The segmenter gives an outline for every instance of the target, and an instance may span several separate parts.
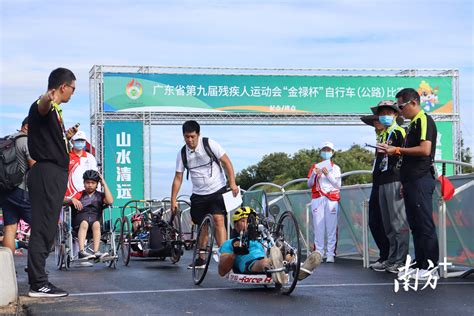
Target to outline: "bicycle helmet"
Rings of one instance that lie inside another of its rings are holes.
[[[141,221],[142,217],[142,214],[138,213],[137,213],[133,215],[131,219],[132,223],[136,221]]]
[[[252,213],[256,214],[255,210],[249,207],[239,207],[234,213],[232,217],[233,222],[239,221],[240,220],[244,218],[248,218],[251,213]]]
[[[84,172],[83,176],[83,180],[92,180],[98,182],[100,181],[100,176],[98,172],[94,170],[88,170]]]

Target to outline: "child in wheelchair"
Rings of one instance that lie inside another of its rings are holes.
[[[64,202],[72,207],[72,227],[77,233],[79,245],[79,251],[78,256],[80,260],[99,259],[106,257],[109,254],[100,252],[101,231],[100,220],[102,217],[102,212],[105,207],[113,203],[113,197],[106,183],[101,174],[94,170],[88,170],[83,174],[84,186],[84,190],[80,192]],[[93,243],[93,254],[89,253],[85,250],[85,243],[87,236],[88,229],[92,229]],[[104,192],[97,191],[99,180]]]
[[[234,225],[234,229],[239,236],[224,242],[220,249],[221,256],[219,260],[218,271],[220,276],[224,276],[232,270],[236,273],[250,274],[253,273],[264,273],[268,270],[273,269],[278,269],[283,267],[283,260],[290,262],[293,258],[290,257],[284,258],[279,248],[275,246],[271,247],[269,257],[267,257],[264,246],[257,240],[251,236],[251,228],[249,231],[248,219],[249,215],[253,213],[256,215],[255,211],[249,207],[241,207],[235,211],[232,218]],[[301,280],[309,276],[312,272],[321,262],[321,255],[317,252],[313,252],[305,261],[300,268],[298,279]],[[287,275],[282,271],[272,273],[272,277],[275,283],[286,284],[288,281]]]

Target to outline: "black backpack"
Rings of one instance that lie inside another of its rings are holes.
[[[222,173],[222,169],[221,164],[219,160],[214,154],[211,149],[209,143],[209,138],[205,137],[203,137],[203,145],[205,150],[207,154],[210,158],[211,169],[212,171],[212,163],[215,162],[221,167],[221,171]],[[189,170],[186,152],[186,145],[184,145],[181,150],[181,156],[184,167],[187,171],[186,176],[187,181],[189,178]]]
[[[22,137],[26,137],[26,135],[21,135],[21,134],[16,137],[8,136],[0,138],[0,195],[8,192],[20,185],[23,180],[24,174],[21,170],[17,159],[17,155],[16,140]]]

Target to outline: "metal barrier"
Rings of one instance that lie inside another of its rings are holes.
[[[448,264],[445,258],[448,258],[447,243],[447,219],[448,215],[446,202],[441,195],[438,200],[439,201],[439,205],[438,209],[439,213],[439,254],[440,260],[443,260],[443,264]],[[468,275],[474,273],[474,258],[469,254],[471,254],[461,235],[455,225],[452,226],[465,252],[468,252],[467,256],[468,263],[471,268],[465,271],[457,271],[448,273],[447,269],[440,269],[440,274],[442,278],[457,277],[463,277]],[[469,167],[473,167],[471,164],[448,160],[439,160],[438,163],[442,163],[442,175],[445,175],[446,169],[446,163]],[[466,183],[455,189],[453,198],[470,188],[474,185],[474,180]],[[452,224],[454,219],[450,218]],[[472,237],[474,238],[474,233]]]
[[[357,257],[362,259],[363,267],[368,268],[371,255],[375,255],[377,250],[369,232],[368,219],[368,197],[370,196],[371,184],[346,185],[341,188],[340,216],[339,223],[338,257]],[[455,225],[458,215],[453,215],[448,212],[448,206],[454,203],[444,201],[440,195],[438,188],[432,201],[436,204],[434,209],[439,208],[433,215],[438,217],[438,233],[440,249],[440,262],[446,258],[450,257],[453,262],[459,266],[469,268],[459,272],[446,272],[440,268],[441,277],[449,277],[464,276],[474,272],[474,249],[469,249],[474,239],[474,229],[470,230],[473,238],[465,238],[459,227]],[[303,242],[302,250],[309,254],[312,237],[312,228],[311,193],[310,189],[302,190],[288,190],[291,185],[308,182],[306,178],[301,178],[290,181],[282,185],[266,182],[258,183],[250,187],[247,191],[243,190],[244,194],[251,194],[259,188],[265,186],[276,188],[278,192],[267,193],[265,199],[269,206],[278,205],[282,211],[291,210],[296,215],[300,229],[300,235]],[[192,233],[189,196],[179,196],[181,212],[181,221],[183,232],[188,231]],[[474,186],[474,174],[450,177],[457,182],[463,182],[455,190],[454,197],[464,194]],[[448,243],[461,249],[462,255],[455,256],[448,256]],[[372,174],[367,170],[357,170],[341,174],[342,178],[358,174]],[[449,163],[463,166],[473,167],[473,165],[454,161],[447,161],[441,160],[435,162],[444,164]],[[452,224],[452,236],[456,237],[457,241],[449,240],[447,231],[448,221]],[[227,221],[227,233],[229,239],[231,216],[230,212]],[[166,204],[171,202],[169,198],[154,201],[163,203],[167,210]],[[468,213],[473,218],[466,221],[474,226],[474,213]],[[468,205],[474,205],[474,201],[462,206],[466,210]],[[468,194],[468,198],[474,199],[474,194]]]
[[[362,261],[365,268],[369,266],[371,254],[375,255],[376,247],[369,233],[368,218],[368,197],[370,196],[371,184],[343,186],[341,190],[341,197],[346,196],[346,200],[342,199],[340,205],[340,214],[339,225],[344,226],[342,232],[346,237],[345,252],[337,256],[350,256],[357,255]],[[472,213],[458,214],[452,215],[447,210],[447,202],[443,200],[439,192],[439,184],[433,198],[435,212],[433,216],[438,218],[438,234],[440,249],[440,263],[449,257],[456,264],[456,268],[462,268],[464,271],[450,272],[440,269],[440,273],[443,278],[450,277],[465,276],[474,272],[474,249],[468,249],[473,245],[474,235],[474,229],[469,230],[473,238],[465,237],[456,223],[462,215],[470,217],[464,220],[470,225],[474,225],[474,212],[469,208]],[[287,190],[289,186],[307,181],[306,177],[293,180],[282,185],[267,182],[255,184],[248,189],[249,193],[259,187],[266,186],[277,188],[279,192],[267,193],[269,205],[277,204],[282,208],[292,210],[298,218],[304,246],[302,250],[310,251],[312,227],[311,220],[312,215],[310,190]],[[474,187],[474,174],[468,174],[451,177],[454,182],[461,183],[455,190],[454,197]],[[449,244],[452,248],[457,247],[457,249],[452,249],[452,255],[448,257],[448,239],[447,228],[449,222],[453,231]],[[450,163],[463,166],[473,167],[473,165],[461,162],[440,160],[435,163],[443,163],[443,171],[446,163]],[[372,174],[367,170],[359,170],[344,173],[340,176],[345,177],[357,174]],[[471,202],[460,206],[461,211],[468,209],[467,205],[473,205]],[[352,239],[352,245],[347,244],[348,239]],[[469,194],[467,198],[473,198],[474,194]],[[455,256],[454,251],[463,253]],[[360,212],[352,209],[360,207]]]

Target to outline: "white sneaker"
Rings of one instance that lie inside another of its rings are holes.
[[[283,257],[281,251],[278,247],[274,246],[270,248],[270,259],[272,263],[273,268],[275,269],[282,268],[283,266]],[[272,277],[274,282],[277,283],[284,285],[284,284],[288,283],[288,277],[285,272],[281,271],[282,272],[276,272],[272,273]]]
[[[369,268],[373,269],[374,271],[381,272],[385,272],[385,268],[387,267],[387,261],[376,261],[376,262],[369,265]]]
[[[326,261],[326,263],[335,263],[335,257],[332,255],[328,255]]]
[[[309,255],[301,267],[298,276],[298,280],[302,280],[311,275],[314,269],[318,266],[319,266],[322,260],[322,256],[319,252],[315,251]]]
[[[439,274],[437,268],[436,270],[430,269],[432,270],[420,269],[418,272],[418,273],[417,277],[419,281],[428,281],[431,275],[431,279],[439,279]]]
[[[219,249],[214,249],[212,255],[213,260],[217,263],[219,263],[220,255]]]
[[[397,276],[398,278],[402,278],[407,276],[409,278],[414,278],[416,277],[417,269],[415,268],[408,268],[408,270],[403,269],[403,270],[398,273]]]

